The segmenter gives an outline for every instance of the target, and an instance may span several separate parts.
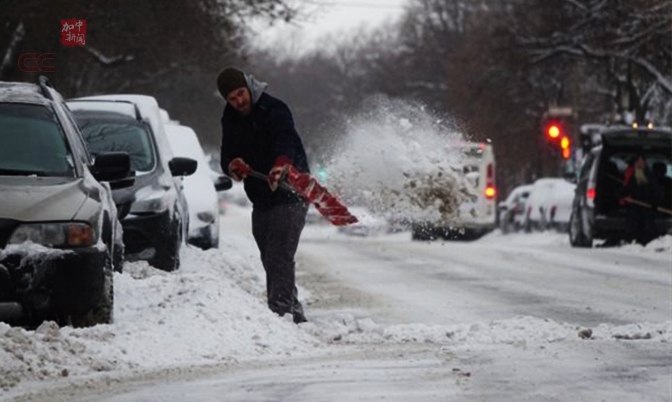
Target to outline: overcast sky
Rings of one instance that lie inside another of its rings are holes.
[[[253,37],[253,43],[262,46],[278,46],[278,40],[283,48],[294,48],[292,52],[313,48],[318,44],[320,38],[330,34],[339,35],[346,34],[365,26],[369,29],[399,18],[402,14],[407,0],[314,0],[300,1],[296,0],[294,4],[300,4],[302,14],[292,23],[277,22],[270,28],[267,23],[254,24],[256,34]]]

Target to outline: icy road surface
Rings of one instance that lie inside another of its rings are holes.
[[[249,230],[249,210],[231,207],[222,219],[222,249],[214,251],[185,250],[181,271],[171,274],[158,273],[139,263],[127,264],[126,273],[116,276],[116,324],[81,330],[45,326],[34,332],[0,326],[0,384],[7,400],[56,401],[377,401],[672,401],[672,237],[663,238],[644,248],[635,245],[616,249],[571,249],[564,234],[502,235],[494,233],[476,242],[412,242],[408,233],[362,238],[344,236],[329,226],[307,226],[299,249],[297,277],[309,322],[298,327],[265,311],[263,275]]]

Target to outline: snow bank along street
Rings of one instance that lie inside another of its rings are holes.
[[[110,383],[122,383],[134,378],[185,378],[209,367],[208,377],[221,370],[231,393],[250,382],[269,392],[260,378],[250,380],[257,369],[269,373],[268,381],[283,382],[279,369],[298,372],[308,381],[332,366],[355,395],[363,395],[369,377],[371,394],[436,400],[451,394],[458,401],[476,397],[486,400],[670,400],[672,356],[670,236],[644,247],[630,246],[618,249],[573,250],[567,243],[566,236],[553,234],[504,236],[494,233],[474,243],[416,243],[405,233],[359,239],[340,234],[333,228],[318,224],[307,227],[299,256],[298,280],[310,322],[296,326],[289,319],[276,317],[265,307],[262,270],[248,229],[249,209],[231,206],[222,218],[222,244],[219,250],[202,251],[190,248],[183,251],[183,268],[171,274],[156,270],[143,263],[127,263],[124,272],[115,277],[115,323],[86,329],[60,328],[48,322],[33,332],[0,324],[0,399],[9,400],[33,393],[36,400],[64,388],[81,390],[83,400],[93,399],[84,391],[98,393]],[[429,387],[425,391],[393,393],[394,384],[377,377],[383,368],[397,373],[399,381],[411,381],[419,371],[435,370],[439,378],[415,378]],[[413,355],[420,363],[413,369]]]

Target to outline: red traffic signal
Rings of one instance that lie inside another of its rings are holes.
[[[552,124],[548,126],[546,131],[549,138],[554,140],[558,138],[560,136],[561,132],[560,126],[556,124]]]
[[[562,122],[554,119],[555,120],[550,120],[546,122],[544,132],[546,139],[550,142],[555,143],[561,139],[565,135],[564,128]]]

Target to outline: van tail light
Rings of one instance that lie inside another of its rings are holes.
[[[596,191],[594,187],[588,187],[588,189],[586,191],[586,197],[587,203],[589,207],[594,207],[594,203],[596,195]]]
[[[495,179],[494,170],[494,165],[495,164],[491,163],[487,165],[486,174],[486,180],[485,195],[486,199],[490,200],[495,199],[496,195]]]

